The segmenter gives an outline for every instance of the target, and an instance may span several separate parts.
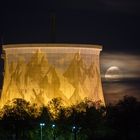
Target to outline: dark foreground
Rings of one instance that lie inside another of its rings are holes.
[[[88,100],[86,100],[78,104],[78,105],[67,108],[63,107],[60,99],[54,99],[49,103],[47,107],[40,107],[39,109],[37,105],[32,105],[24,100],[22,99],[14,99],[13,101],[9,102],[1,109],[0,114],[1,118],[0,119],[0,140],[113,140],[135,140],[140,138],[140,102],[135,99],[137,98],[131,97],[125,97],[121,100],[115,105],[109,105],[105,107],[100,107],[98,103],[94,103]]]

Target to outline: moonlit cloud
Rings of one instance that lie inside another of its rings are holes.
[[[140,69],[140,64],[139,59],[140,61],[140,56],[138,55],[129,54],[113,53],[103,53],[101,56],[101,73],[103,78],[104,76],[106,71],[109,67],[114,66],[118,67],[121,71],[124,79],[135,78],[133,79],[137,78],[140,78],[140,72],[139,67]]]

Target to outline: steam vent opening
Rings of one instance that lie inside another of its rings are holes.
[[[11,45],[3,45],[4,57],[4,79],[2,92],[1,97],[1,106],[5,105],[9,101],[15,98],[22,98],[29,102],[38,104],[39,105],[47,105],[48,102],[54,98],[60,97],[62,100],[64,105],[67,106],[76,104],[80,102],[86,98],[95,102],[99,102],[103,105],[105,105],[100,76],[99,59],[99,55],[102,47],[98,45],[92,45],[70,44],[13,44]]]

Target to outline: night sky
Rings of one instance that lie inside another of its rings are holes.
[[[27,0],[20,1],[12,0],[0,0],[0,35],[2,44],[17,43],[73,43],[98,44],[103,45],[103,50],[101,53],[101,73],[103,81],[103,87],[105,95],[106,101],[108,102],[116,100],[127,94],[128,95],[133,95],[136,97],[140,98],[140,69],[140,64],[140,4],[139,0],[37,0],[39,1]],[[104,77],[107,69],[112,66],[117,66],[120,70],[123,76],[123,78],[118,82],[107,82]],[[2,70],[2,62],[1,64],[1,72]],[[55,25],[54,22],[54,18],[55,20]]]

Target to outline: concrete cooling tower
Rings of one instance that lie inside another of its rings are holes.
[[[99,60],[99,55],[102,47],[98,45],[92,45],[70,44],[14,44],[10,45],[3,45],[4,57],[4,78],[3,87],[1,95],[1,107],[5,104],[10,100],[17,98],[22,98],[32,103],[36,103],[40,105],[47,105],[48,102],[54,98],[60,97],[65,105],[71,105],[76,104],[80,102],[86,98],[95,102],[100,102],[104,105],[105,104],[102,89],[101,81],[100,77]]]

